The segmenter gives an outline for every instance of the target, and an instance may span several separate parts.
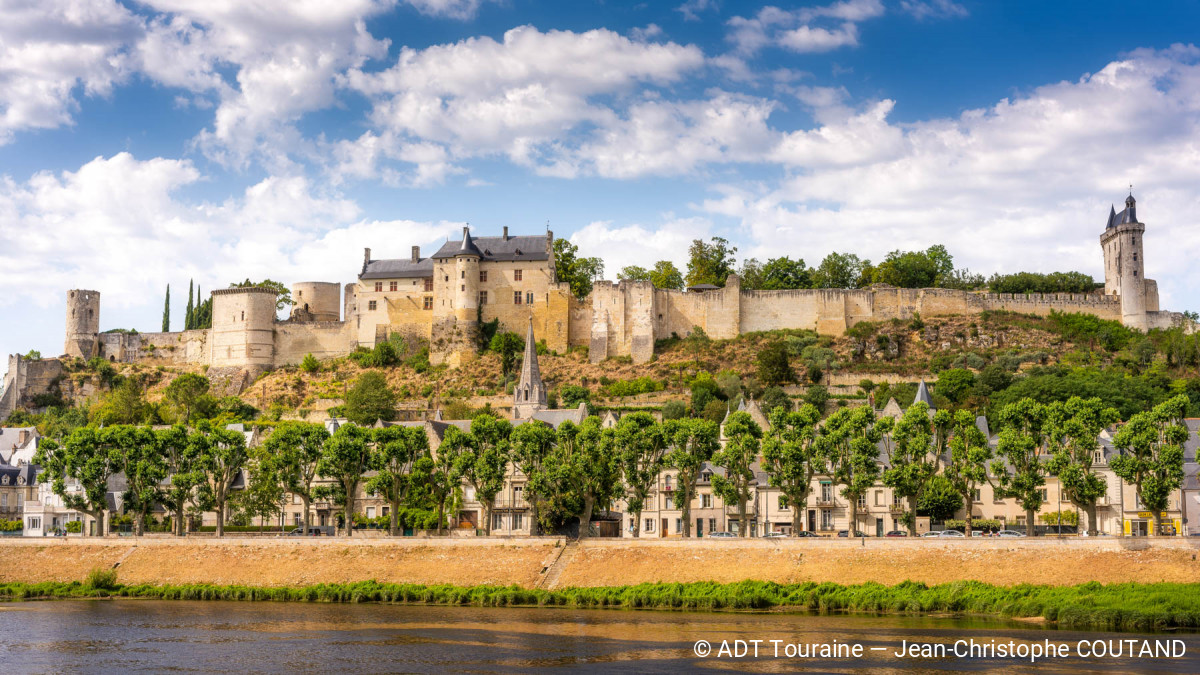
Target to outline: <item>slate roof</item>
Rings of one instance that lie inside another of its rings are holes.
[[[368,262],[363,272],[359,275],[359,279],[410,278],[431,278],[433,274],[433,259],[424,257],[414,262],[411,258],[399,259],[373,260]]]
[[[0,466],[0,486],[7,487],[29,486],[36,485],[37,481],[37,476],[41,469],[35,465],[30,464],[26,464],[21,466]],[[4,483],[2,477],[8,477],[7,483]]]
[[[914,404],[917,403],[924,402],[932,411],[935,407],[924,380],[921,380],[914,400]]]
[[[1120,212],[1115,212],[1115,207],[1110,207],[1110,215],[1105,229],[1110,229],[1123,224],[1137,223],[1136,208],[1136,203],[1131,194],[1126,201],[1126,208]]]
[[[474,249],[474,253],[486,261],[544,261],[549,259],[547,252],[547,238],[543,235],[499,237],[471,237],[468,232],[465,238]],[[444,244],[432,257],[436,259],[451,258],[464,253],[464,241],[451,241]]]

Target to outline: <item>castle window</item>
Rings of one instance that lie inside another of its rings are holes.
[[[368,310],[371,311],[375,311],[377,308],[377,301],[371,299],[368,303]]]
[[[1133,275],[1136,279],[1137,275],[1137,270],[1134,270],[1133,273]]]
[[[480,271],[479,274],[479,281],[482,282],[487,282],[487,271]]]
[[[460,278],[465,279],[465,270],[464,270],[460,272]]]
[[[522,281],[522,270],[518,269],[514,271],[514,281]]]
[[[460,286],[460,290],[461,292],[465,292],[465,284]]]
[[[428,278],[424,280],[424,292],[433,292],[433,283],[432,278]]]
[[[487,304],[488,295],[488,291],[480,291],[479,294],[478,304],[483,305]]]
[[[433,307],[433,297],[424,297],[423,309],[427,310],[431,310]]]
[[[533,304],[534,300],[534,296],[532,291],[526,293],[526,304]]]
[[[398,282],[396,281],[391,281],[389,284],[389,290],[393,292],[397,291],[398,289]]]
[[[244,311],[242,311],[241,314],[241,320],[244,321],[245,319],[244,315]]]
[[[448,275],[444,275],[444,281],[448,283],[449,278]]]
[[[374,286],[374,290],[377,292],[382,292],[383,288],[383,283],[381,282],[375,282]]]
[[[522,304],[523,296],[521,291],[514,291],[514,304],[518,305]]]

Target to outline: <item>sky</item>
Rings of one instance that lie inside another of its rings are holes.
[[[736,246],[739,260],[789,255],[815,265],[832,250],[878,260],[892,250],[946,245],[958,265],[979,273],[1078,270],[1103,278],[1099,238],[1112,203],[1122,204],[1132,184],[1145,235],[1146,275],[1158,280],[1164,310],[1197,310],[1200,190],[1200,2],[863,0],[766,4],[720,0],[536,2],[525,0],[0,0],[0,353],[61,354],[68,288],[101,292],[101,329],[160,330],[165,287],[171,285],[171,329],[181,329],[189,279],[207,291],[243,279],[351,282],[368,246],[374,258],[405,257],[414,244],[428,251],[469,223],[476,234],[555,232],[604,262],[608,279],[624,266],[670,259],[683,267],[691,240],[721,235]]]

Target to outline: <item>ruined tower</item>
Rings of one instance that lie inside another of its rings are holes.
[[[541,377],[533,328],[533,319],[530,317],[519,381],[514,390],[514,396],[513,415],[514,419],[529,419],[534,413],[547,408],[547,394],[545,385]]]
[[[215,367],[242,366],[256,366],[272,367],[274,360],[274,326],[276,315],[276,291],[267,288],[255,287],[218,289],[212,292],[213,304],[213,323],[211,336],[212,352],[211,365]]]
[[[1126,200],[1126,208],[1119,213],[1112,208],[1104,231],[1100,238],[1103,251],[1105,276],[1105,295],[1119,295],[1123,325],[1145,331],[1148,327],[1147,309],[1157,310],[1157,289],[1155,284],[1146,280],[1144,274],[1143,237],[1145,225],[1137,220],[1135,200],[1131,193]]]
[[[68,356],[88,359],[97,354],[97,338],[99,331],[100,293],[95,290],[68,290],[64,354]]]

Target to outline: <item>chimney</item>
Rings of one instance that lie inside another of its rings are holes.
[[[547,253],[553,253],[553,239],[554,241],[553,231],[547,230],[546,235],[546,249]]]
[[[469,225],[467,225],[463,227],[463,240],[465,241],[469,236]]]
[[[509,239],[508,226],[504,226],[503,229],[503,233],[502,237],[505,242]]]
[[[420,246],[411,246],[411,254],[412,262],[418,262],[420,259]]]
[[[364,248],[364,256],[362,269],[361,273],[365,273],[369,263],[370,262],[371,250],[370,248]]]
[[[28,441],[30,432],[26,429],[22,429],[19,433],[19,437],[18,444],[23,447]]]

